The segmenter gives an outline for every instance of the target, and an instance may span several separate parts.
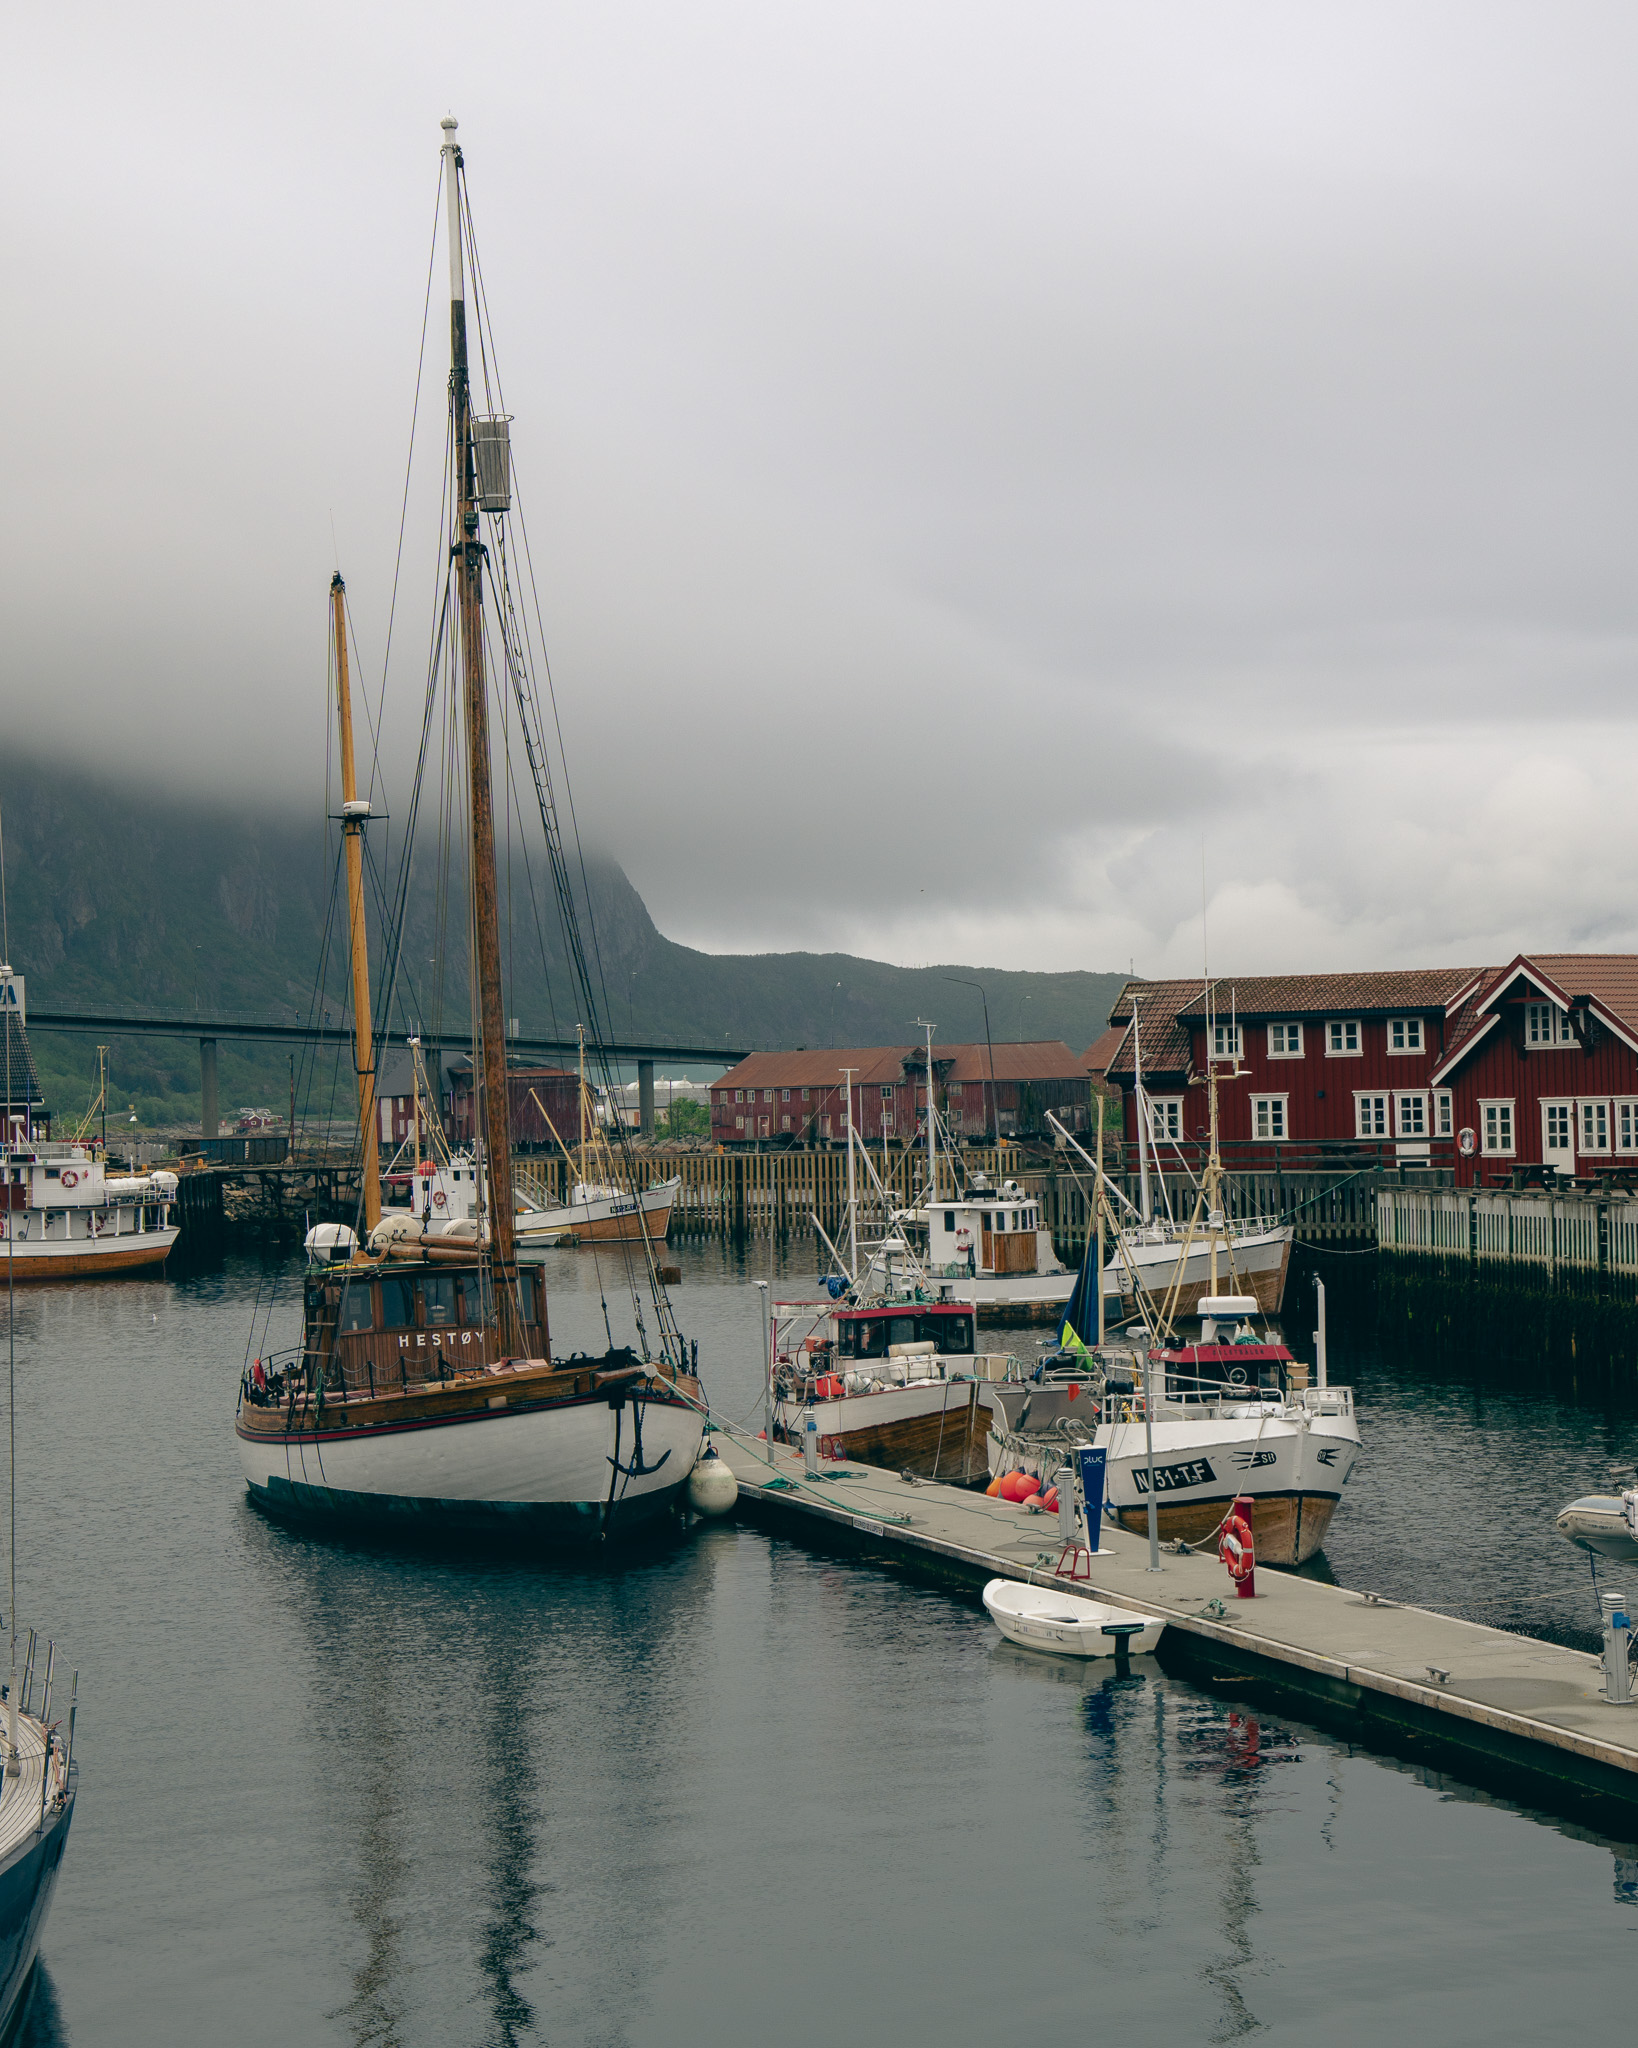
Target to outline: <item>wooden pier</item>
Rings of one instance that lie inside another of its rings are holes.
[[[1638,1199],[1626,1191],[1535,1189],[1507,1190],[1419,1189],[1384,1186],[1376,1191],[1378,1241],[1383,1252],[1398,1257],[1435,1260],[1487,1270],[1515,1268],[1550,1281],[1582,1275],[1616,1285],[1630,1300],[1638,1283]]]
[[[996,1575],[1053,1586],[1166,1617],[1161,1662],[1198,1683],[1282,1699],[1288,1709],[1378,1748],[1439,1758],[1465,1776],[1517,1799],[1593,1816],[1604,1829],[1638,1829],[1638,1707],[1611,1707],[1601,1697],[1602,1664],[1590,1655],[1292,1573],[1259,1569],[1256,1600],[1240,1601],[1216,1556],[1161,1551],[1161,1569],[1149,1573],[1147,1540],[1106,1525],[1087,1579],[1072,1586],[1053,1571],[1060,1552],[1057,1520],[976,1494],[857,1465],[824,1466],[822,1479],[806,1479],[799,1453],[720,1429],[715,1438],[739,1481],[741,1513],[779,1533],[976,1594]]]

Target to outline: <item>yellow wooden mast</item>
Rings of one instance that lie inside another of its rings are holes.
[[[362,1156],[365,1239],[380,1222],[381,1205],[375,1073],[362,870],[362,836],[371,805],[358,797],[350,694],[344,582],[338,571],[331,584],[341,758],[343,833],[348,895],[355,1047]]]

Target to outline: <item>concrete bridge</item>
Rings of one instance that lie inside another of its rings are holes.
[[[220,1120],[216,1052],[221,1041],[351,1045],[351,1025],[284,1023],[267,1020],[52,1011],[29,1006],[28,1028],[99,1036],[141,1036],[199,1040],[203,1138],[218,1137]],[[656,1061],[686,1060],[728,1068],[744,1057],[749,1047],[635,1041],[609,1044],[601,1048],[608,1058],[637,1065],[640,1127],[645,1135],[653,1135],[655,1113],[654,1074]],[[507,1052],[547,1060],[574,1060],[579,1049],[575,1040],[521,1036],[507,1038]],[[456,1041],[424,1039],[429,1046]]]

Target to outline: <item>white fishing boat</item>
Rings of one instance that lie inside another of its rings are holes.
[[[925,1250],[919,1261],[928,1279],[953,1298],[971,1302],[984,1315],[1047,1319],[1070,1298],[1076,1271],[1058,1260],[1049,1231],[1042,1227],[1038,1201],[1010,1179],[993,1188],[981,1172],[972,1176],[959,1195],[926,1201],[918,1209],[896,1213],[898,1225],[913,1221],[926,1229]]]
[[[1087,1659],[1116,1657],[1123,1638],[1129,1654],[1153,1654],[1166,1625],[1165,1620],[1045,1586],[997,1578],[986,1583],[982,1597],[987,1611],[1004,1637],[1021,1648]]]
[[[162,1264],[181,1233],[175,1217],[179,1179],[163,1169],[144,1174],[108,1174],[104,1155],[93,1145],[47,1141],[19,1142],[0,1146],[0,1230],[18,1282],[89,1277]]]
[[[1225,1222],[1224,1178],[1219,1149],[1216,1063],[1208,1059],[1209,1152],[1189,1218],[1176,1230],[1171,1280],[1153,1285],[1129,1277],[1130,1297],[1145,1334],[1135,1351],[1116,1355],[1106,1344],[1107,1293],[1093,1288],[1115,1189],[1095,1161],[1095,1230],[1080,1285],[1066,1310],[1056,1367],[1041,1366],[1042,1384],[1015,1407],[1009,1396],[987,1449],[993,1476],[1021,1467],[1045,1482],[1069,1449],[1087,1442],[1106,1451],[1105,1509],[1130,1530],[1147,1530],[1152,1512],[1158,1537],[1199,1545],[1213,1541],[1237,1498],[1248,1497],[1256,1558],[1269,1564],[1298,1565],[1319,1551],[1361,1447],[1351,1388],[1330,1386],[1325,1346],[1323,1288],[1319,1289],[1318,1384],[1284,1345],[1257,1334],[1252,1322],[1266,1311],[1259,1295],[1241,1290],[1240,1246]],[[1180,1343],[1175,1324],[1190,1312],[1201,1315],[1199,1342]],[[1119,1230],[1114,1255],[1132,1275],[1132,1246]],[[1194,1259],[1204,1265],[1207,1293],[1198,1293],[1188,1275]]]
[[[381,1220],[372,1018],[365,937],[362,840],[371,805],[357,794],[342,578],[331,589],[362,1174],[363,1243],[349,1226],[326,1224],[309,1233],[301,1342],[289,1352],[256,1359],[241,1379],[235,1436],[252,1498],[277,1514],[403,1530],[477,1529],[557,1540],[598,1538],[642,1529],[681,1504],[703,1440],[703,1402],[687,1348],[651,1260],[646,1263],[656,1327],[652,1341],[634,1294],[640,1354],[628,1347],[552,1360],[544,1285],[518,1265],[512,1201],[481,1211],[483,1186],[512,1187],[485,642],[498,646],[525,743],[544,754],[538,696],[526,686],[528,655],[484,570],[505,558],[510,490],[506,420],[473,420],[463,267],[472,232],[455,121],[443,122],[451,297],[449,577],[433,643],[459,649],[458,697],[465,750],[475,1067],[480,1077],[476,1213],[428,1228],[412,1210]],[[541,784],[542,825],[555,860],[563,859],[555,812]],[[592,1004],[595,991],[574,931],[580,994]]]

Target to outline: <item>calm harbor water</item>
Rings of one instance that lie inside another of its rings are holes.
[[[28,2039],[42,2043],[632,2044],[974,2041],[1076,2030],[1132,2040],[1535,2041],[1565,2024],[1623,2024],[1638,1907],[1637,1852],[1139,1669],[1125,1684],[1002,1647],[979,1608],[727,1523],[703,1527],[655,1554],[561,1566],[479,1553],[444,1557],[312,1539],[268,1523],[245,1505],[229,1420],[255,1304],[278,1274],[273,1337],[295,1317],[294,1269],[240,1261],[192,1277],[31,1290],[17,1301],[22,1619],[49,1630],[81,1677],[81,1802],[46,1942],[48,1977]],[[1332,1370],[1358,1386],[1368,1451],[1335,1525],[1328,1562],[1343,1581],[1583,1643],[1594,1611],[1584,1563],[1551,1531],[1551,1511],[1638,1452],[1638,1404],[1584,1403],[1549,1386],[1491,1389],[1475,1360],[1413,1366],[1333,1307]],[[713,1398],[732,1415],[757,1404],[761,1246],[682,1245],[678,1305]],[[568,1252],[551,1269],[555,1345],[602,1345],[597,1264]],[[775,1291],[801,1292],[812,1268],[801,1245]],[[624,1336],[617,1267],[603,1260],[615,1337]]]

